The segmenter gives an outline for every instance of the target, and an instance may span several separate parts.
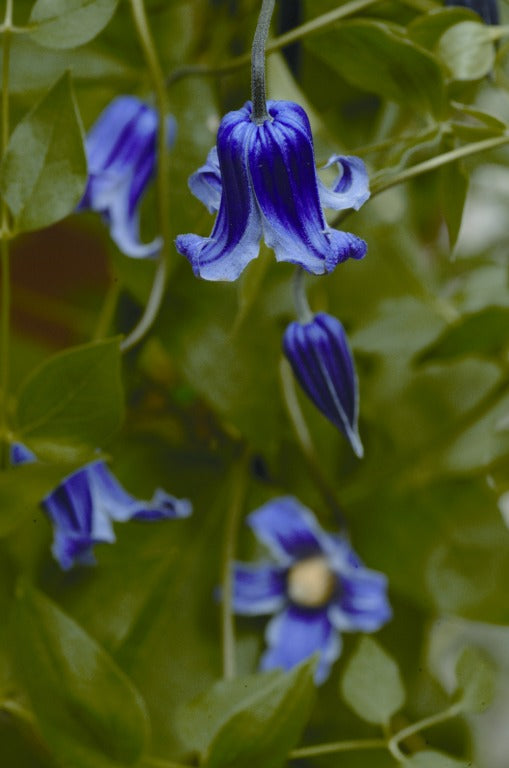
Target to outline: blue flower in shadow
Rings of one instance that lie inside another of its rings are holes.
[[[256,565],[236,563],[234,567],[233,606],[236,613],[250,616],[275,614],[267,625],[266,640],[268,647],[261,660],[262,670],[277,668],[289,669],[316,653],[320,656],[314,679],[319,685],[328,677],[332,663],[339,657],[341,650],[341,632],[374,632],[389,620],[392,614],[387,595],[387,580],[384,574],[366,568],[345,538],[324,532],[312,513],[294,497],[280,497],[272,500],[248,516],[247,522],[259,540],[267,547],[275,562]]]

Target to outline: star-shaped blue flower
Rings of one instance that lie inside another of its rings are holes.
[[[63,479],[57,487],[42,500],[42,504],[53,524],[54,532],[52,552],[62,569],[67,570],[78,564],[85,565],[95,565],[93,546],[99,543],[111,543],[115,541],[113,522],[125,522],[131,520],[152,521],[190,516],[192,510],[191,503],[184,499],[178,499],[157,488],[150,502],[137,500],[123,488],[101,459],[90,463]],[[36,461],[35,455],[20,443],[11,446],[11,460],[14,465]]]
[[[312,513],[294,497],[281,497],[272,500],[248,516],[247,521],[257,537],[269,550],[275,562],[258,565],[236,563],[234,568],[233,605],[236,613],[250,616],[274,614],[266,629],[267,650],[260,661],[262,670],[277,668],[289,669],[316,653],[320,656],[314,680],[319,684],[327,678],[332,664],[341,653],[341,632],[374,632],[389,620],[392,614],[387,595],[387,579],[383,574],[366,568],[345,538],[324,532]]]
[[[328,165],[336,164],[340,167],[338,177],[331,190],[317,180],[311,131],[306,112],[297,104],[286,101],[267,101],[269,119],[260,125],[251,120],[251,101],[241,109],[228,113],[221,122],[217,137],[217,147],[210,152],[206,163],[190,179],[190,189],[212,212],[219,211],[210,237],[187,234],[178,236],[176,242],[177,250],[188,258],[196,275],[209,280],[235,280],[251,260],[258,256],[261,237],[274,250],[277,260],[291,262],[314,274],[321,274],[332,271],[337,264],[349,258],[361,259],[366,253],[366,243],[355,235],[330,228],[325,221],[322,205],[334,209],[357,208],[369,197],[368,178],[363,162],[359,158],[332,156]]]
[[[360,459],[363,455],[363,449],[358,430],[359,401],[357,379],[352,356],[344,328],[338,319],[326,313],[317,313],[309,323],[293,322],[287,327],[283,339],[283,349],[301,386],[320,411],[347,437],[355,453]]]
[[[148,184],[155,174],[158,121],[157,111],[134,96],[119,96],[107,106],[89,132],[86,139],[86,151],[88,167],[88,180],[85,193],[78,207],[81,210],[90,209],[102,214],[110,229],[110,235],[118,247],[125,255],[137,258],[157,256],[162,243],[159,237],[146,244],[140,242],[139,231],[139,204]],[[167,124],[167,142],[170,147],[175,140],[176,126],[173,118],[169,116]]]

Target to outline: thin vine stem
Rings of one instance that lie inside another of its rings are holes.
[[[373,739],[366,739],[348,740],[323,744],[295,749],[289,755],[289,759],[301,759],[348,751],[378,749],[387,749],[387,741],[382,738],[375,738]]]
[[[294,275],[293,284],[294,302],[298,318],[301,323],[307,323],[311,321],[313,317],[313,313],[309,305],[306,292],[305,283],[305,270],[301,267],[297,267]]]
[[[267,110],[266,103],[265,52],[269,30],[275,4],[275,0],[263,0],[253,41],[251,56],[251,75],[252,111],[252,120],[258,125],[263,124],[269,117]]]
[[[235,468],[232,486],[233,488],[231,501],[225,524],[221,568],[221,614],[222,636],[223,679],[234,679],[236,672],[236,654],[235,631],[233,608],[232,564],[234,560],[240,520],[246,494],[249,454],[248,450],[244,448]]]
[[[164,77],[148,22],[143,0],[129,0],[136,29],[153,85],[159,117],[157,140],[157,154],[158,158],[156,183],[157,187],[158,221],[162,244],[151,293],[144,312],[137,325],[121,344],[121,351],[125,352],[137,344],[146,334],[154,323],[162,303],[168,278],[171,255],[171,237],[169,213],[169,169],[167,139],[167,120],[169,108]]]
[[[419,721],[400,730],[390,738],[387,745],[389,750],[394,754],[399,753],[399,744],[406,739],[415,734],[434,726],[442,723],[461,714],[463,710],[460,702],[457,702],[445,710],[437,714],[424,718]]]
[[[375,179],[373,183],[371,197],[388,189],[420,175],[436,169],[442,166],[468,156],[500,147],[509,143],[509,134],[502,134],[504,135],[483,140],[454,149],[436,156],[413,166],[386,178]]]
[[[2,289],[1,291],[0,330],[0,388],[1,392],[0,411],[0,468],[7,468],[9,464],[8,395],[9,388],[10,358],[10,259],[9,249],[10,229],[9,211],[5,200],[2,196],[0,207],[0,233],[1,239],[0,252]],[[9,141],[9,73],[11,34],[13,7],[13,0],[6,0],[3,30],[1,117],[1,125],[0,134],[1,138],[0,157],[4,157]]]
[[[338,20],[354,14],[381,1],[379,0],[352,0],[340,7],[322,15],[293,29],[286,33],[268,41],[265,47],[265,54],[274,53],[312,33],[317,32]],[[226,75],[248,66],[251,62],[251,52],[234,58],[222,65],[216,67],[196,66],[188,66],[177,69],[169,75],[167,82],[170,85],[184,78],[194,76],[219,76]]]
[[[282,357],[280,361],[279,372],[282,393],[287,412],[301,451],[306,461],[311,475],[325,502],[332,512],[336,522],[345,528],[342,510],[334,491],[322,470],[318,455],[298,401],[293,375],[290,364]]]

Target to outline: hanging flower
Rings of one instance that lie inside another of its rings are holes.
[[[157,256],[163,241],[158,237],[148,244],[140,243],[139,230],[139,204],[149,182],[155,174],[158,115],[156,110],[133,96],[119,96],[107,106],[89,132],[86,139],[86,151],[88,166],[88,181],[85,193],[79,205],[79,210],[91,209],[102,214],[110,229],[110,235],[118,247],[125,255],[137,258]],[[167,120],[167,140],[169,148],[174,142],[176,129],[175,120],[171,116]]]
[[[54,527],[52,553],[63,570],[68,570],[77,564],[88,565],[96,564],[93,549],[95,544],[105,542],[111,543],[116,541],[112,523],[133,520],[152,521],[190,516],[192,509],[190,501],[177,499],[158,488],[150,501],[139,501],[124,489],[109,470],[104,461],[97,459],[63,479],[56,489],[42,499],[42,504]],[[21,444],[14,444],[11,448],[11,462],[17,464],[36,461],[34,454]]]
[[[268,101],[267,106],[270,118],[260,125],[251,121],[251,101],[241,109],[228,113],[220,123],[216,147],[209,153],[206,163],[190,179],[190,189],[212,212],[219,211],[210,238],[189,234],[177,236],[176,249],[189,260],[196,275],[209,280],[235,280],[251,260],[257,257],[262,236],[268,246],[274,249],[277,260],[294,263],[315,274],[330,272],[340,263],[349,258],[361,259],[366,253],[366,243],[354,235],[327,227],[321,205],[338,210],[351,207],[358,208],[369,196],[367,173],[361,159],[341,156],[330,157],[328,165],[338,164],[339,176],[331,190],[317,179],[314,163],[313,141],[307,115],[299,105],[286,101]]]
[[[317,313],[309,323],[292,322],[286,329],[283,339],[283,349],[301,386],[320,411],[342,432],[349,441],[355,453],[360,459],[363,455],[363,448],[358,431],[358,420],[359,408],[357,379],[352,356],[343,326],[337,318],[325,313]]]
[[[314,680],[319,684],[327,678],[332,664],[341,653],[341,631],[375,632],[392,617],[387,595],[387,580],[383,574],[366,568],[345,538],[324,532],[311,512],[293,497],[281,497],[272,500],[248,516],[247,522],[257,537],[269,550],[275,562],[256,565],[236,563],[234,568],[233,605],[236,613],[250,616],[275,614],[267,626],[265,635],[268,647],[261,660],[261,669],[266,670],[280,667],[287,670],[316,653],[320,656]]]

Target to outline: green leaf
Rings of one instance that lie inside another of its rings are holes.
[[[245,768],[256,768],[262,764],[265,768],[276,768],[284,763],[289,751],[296,745],[309,716],[314,697],[314,685],[313,680],[314,660],[297,667],[288,674],[278,671],[217,683],[205,694],[181,710],[179,717],[179,731],[189,746],[200,753],[207,768],[231,768],[241,765]]]
[[[56,465],[37,463],[31,463],[15,467],[0,472],[0,536],[5,536],[24,522],[29,517],[34,514],[44,496],[54,489],[64,477],[79,468],[77,464],[62,464]]]
[[[97,446],[106,439],[120,426],[123,415],[123,399],[120,372],[120,360],[119,339],[113,338],[76,347],[57,354],[47,360],[29,376],[23,385],[19,394],[16,413],[19,438],[30,445],[40,457],[55,457],[54,446]]]
[[[467,195],[469,182],[469,178],[461,161],[447,164],[441,168],[440,173],[441,195],[441,205],[449,236],[449,243],[451,251],[454,249],[460,230],[463,215],[463,211]]]
[[[0,170],[0,189],[15,219],[15,226],[18,231],[26,231],[45,227],[72,213],[82,196],[87,178],[87,167],[83,144],[81,123],[71,85],[70,75],[65,73],[38,104],[16,127],[11,137]]]
[[[445,360],[467,355],[483,355],[496,356],[508,345],[509,307],[494,306],[483,309],[478,312],[466,314],[453,324],[447,327],[432,344],[424,348],[415,360],[419,363],[437,360]]]
[[[31,12],[29,22],[36,25],[30,36],[38,43],[49,48],[64,49],[82,45],[96,37],[108,23],[113,15],[118,4],[118,0],[37,0]]]
[[[403,706],[405,699],[405,692],[398,666],[391,656],[371,637],[362,637],[356,650],[350,659],[341,679],[340,686],[341,694],[346,702],[361,719],[374,724],[387,725],[391,717]]]
[[[444,753],[433,750],[424,750],[414,754],[406,759],[404,765],[410,768],[473,768],[473,764],[462,760],[458,760]]]
[[[433,55],[404,36],[403,28],[376,21],[353,21],[343,23],[334,30],[334,34],[313,35],[306,43],[316,55],[349,82],[365,91],[377,93],[386,98],[422,111],[440,115],[443,109],[444,89],[441,68]]]
[[[464,21],[451,27],[441,36],[436,49],[438,54],[448,69],[452,79],[462,81],[476,80],[482,78],[492,70],[495,58],[495,49],[489,27],[481,23],[472,21]]]
[[[451,27],[463,21],[475,21],[479,18],[475,12],[469,9],[461,7],[448,7],[442,8],[434,9],[427,13],[418,16],[407,26],[407,31],[412,40],[418,44],[432,51],[444,32]]]
[[[494,694],[496,669],[491,659],[477,647],[466,647],[459,656],[456,666],[456,676],[458,684],[458,699],[464,712],[473,713],[484,712],[490,705]]]
[[[140,757],[146,745],[148,734],[148,718],[143,700],[131,682],[106,653],[84,630],[47,598],[28,587],[18,599],[13,615],[14,646],[21,678],[26,688],[44,737],[59,761],[74,768],[112,768],[134,764]]]

